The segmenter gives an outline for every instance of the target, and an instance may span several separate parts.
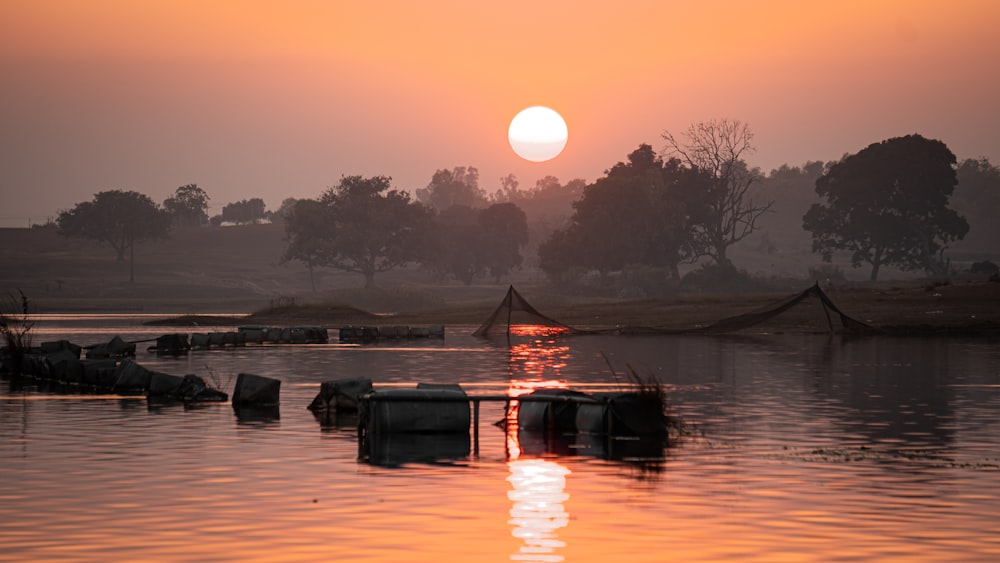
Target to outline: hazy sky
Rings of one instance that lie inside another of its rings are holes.
[[[389,175],[397,187],[411,191],[427,185],[436,169],[475,165],[483,188],[494,192],[502,175],[514,173],[525,189],[544,176],[592,181],[643,142],[662,150],[662,130],[681,131],[694,122],[717,118],[742,119],[754,130],[757,152],[748,160],[766,172],[782,164],[835,159],[883,139],[914,133],[944,141],[961,158],[985,156],[1000,162],[1000,39],[1000,3],[994,0],[734,1],[421,1],[1,0],[0,13],[0,227],[43,221],[104,189],[131,189],[161,202],[183,184],[196,183],[210,195],[214,215],[228,202],[259,196],[274,210],[285,197],[316,197],[343,175]],[[566,118],[570,136],[565,151],[553,161],[532,164],[517,157],[507,144],[507,124],[520,109],[537,104],[551,106]]]

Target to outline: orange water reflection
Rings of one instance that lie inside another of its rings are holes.
[[[568,384],[562,376],[562,369],[566,367],[570,349],[568,345],[559,342],[558,337],[567,333],[567,329],[542,325],[522,325],[510,325],[511,342],[508,351],[508,382],[507,395],[512,398],[527,394],[542,388],[567,388]],[[517,435],[518,402],[512,401],[506,413],[506,428],[507,454],[509,459],[516,460],[522,452]]]
[[[508,464],[510,474],[506,479],[513,487],[507,494],[512,503],[509,522],[512,526],[512,536],[524,542],[519,550],[509,558],[513,561],[546,562],[564,561],[564,557],[556,553],[557,549],[565,547],[566,543],[558,539],[557,531],[569,524],[569,514],[563,505],[570,497],[565,491],[566,477],[571,471],[552,461],[536,459],[511,460]]]
[[[555,461],[522,458],[523,450],[519,442],[517,421],[518,401],[512,401],[506,412],[506,438],[509,474],[507,481],[513,486],[507,496],[513,503],[510,509],[510,521],[513,537],[523,542],[518,551],[509,556],[512,561],[540,562],[551,563],[565,560],[556,550],[567,546],[555,533],[569,524],[569,515],[564,506],[569,497],[565,491],[567,475],[572,472]],[[567,388],[568,384],[561,373],[566,365],[570,347],[559,342],[558,338],[568,332],[565,328],[539,325],[511,325],[510,330],[511,340],[508,363],[508,396],[517,397],[542,388]]]

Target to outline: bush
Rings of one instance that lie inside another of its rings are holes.
[[[995,275],[1000,273],[1000,266],[988,260],[974,263],[970,266],[970,273],[974,274]]]
[[[707,264],[685,275],[681,281],[681,288],[688,290],[720,292],[736,292],[760,289],[761,283],[744,270],[737,269],[733,264]]]

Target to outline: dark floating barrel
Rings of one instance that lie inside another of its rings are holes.
[[[277,406],[280,401],[280,380],[247,373],[240,373],[237,377],[236,385],[233,394],[232,402],[234,406]]]
[[[391,389],[375,391],[366,395],[363,401],[366,406],[366,412],[362,414],[367,433],[430,433],[469,432],[471,419],[470,400],[464,390],[457,386],[433,386],[421,385],[414,389]]]
[[[321,383],[320,390],[308,408],[315,413],[346,412],[354,412],[358,411],[359,397],[372,391],[372,381],[369,377],[326,381]]]
[[[126,342],[119,336],[115,336],[108,342],[95,345],[89,348],[86,353],[87,359],[118,358],[128,356],[135,356],[135,344]]]

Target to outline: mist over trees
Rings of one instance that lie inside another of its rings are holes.
[[[922,270],[930,274],[942,275],[948,273],[948,262],[943,255],[950,242],[962,239],[969,230],[967,221],[947,205],[957,182],[954,154],[940,141],[926,139],[918,135],[909,135],[873,144],[833,165],[816,182],[816,191],[824,202],[812,205],[803,218],[803,228],[812,233],[814,251],[829,263],[836,251],[848,251],[853,268],[865,263],[871,266],[870,281],[876,281],[882,265],[895,265],[904,270]]]
[[[514,203],[496,203],[484,209],[477,209],[463,205],[454,205],[434,216],[431,234],[426,240],[428,246],[420,263],[442,277],[451,277],[469,286],[475,279],[488,275],[497,283],[505,275],[520,267],[523,261],[521,250],[528,244],[528,230],[526,214]]]
[[[958,213],[967,219],[971,229],[962,241],[962,247],[977,253],[989,253],[996,252],[1000,243],[1000,223],[997,219],[997,215],[1000,210],[1000,168],[990,163],[988,159],[982,157],[975,159],[967,159],[959,163],[956,172],[957,184],[950,203]]]
[[[73,208],[60,212],[56,221],[59,233],[65,236],[86,238],[109,244],[114,250],[118,261],[124,261],[126,252],[129,252],[130,268],[130,281],[134,281],[134,256],[135,244],[140,241],[168,237],[170,226],[171,214],[154,203],[152,199],[145,195],[134,191],[111,190],[97,193],[91,201],[78,203]]]
[[[994,216],[1000,205],[1000,170],[983,157],[958,161],[943,143],[914,135],[882,141],[835,162],[809,161],[800,166],[782,165],[765,175],[744,160],[753,150],[751,129],[739,121],[715,120],[692,125],[678,136],[664,130],[662,150],[644,143],[591,183],[545,176],[526,188],[512,173],[499,178],[489,189],[481,185],[479,170],[471,165],[437,169],[426,186],[411,193],[393,187],[388,176],[346,176],[315,199],[285,198],[276,212],[268,212],[261,197],[227,203],[220,214],[208,220],[209,195],[196,184],[181,185],[159,206],[142,194],[115,189],[60,213],[53,226],[62,234],[110,244],[118,260],[125,260],[137,242],[165,237],[171,227],[243,225],[282,220],[286,239],[281,263],[299,262],[308,270],[311,288],[317,290],[316,270],[326,268],[361,274],[365,287],[374,287],[378,273],[406,266],[440,280],[496,283],[520,270],[538,271],[563,288],[583,279],[577,289],[640,296],[679,287],[703,287],[724,279],[717,287],[745,287],[750,275],[736,266],[753,265],[758,276],[845,280],[840,264],[871,265],[868,277],[876,281],[886,268],[948,277],[960,271],[950,263],[954,258],[963,270],[981,272],[997,258],[1000,224]],[[832,266],[813,267],[822,260]]]

